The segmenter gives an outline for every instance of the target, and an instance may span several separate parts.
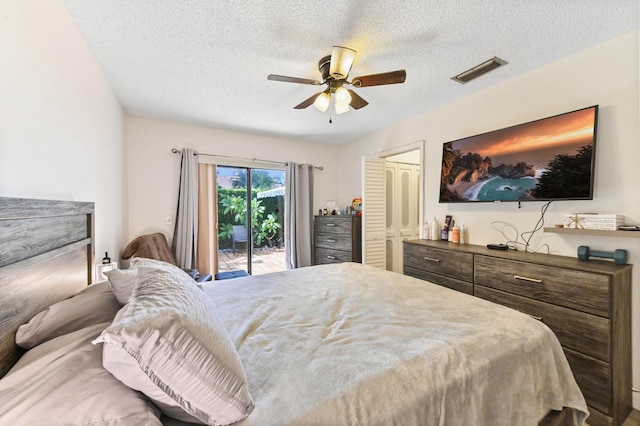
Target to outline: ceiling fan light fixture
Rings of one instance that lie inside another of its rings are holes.
[[[336,102],[335,105],[335,111],[337,115],[342,114],[347,112],[351,109],[350,108],[348,104],[340,104]]]
[[[316,108],[322,112],[326,112],[330,104],[330,99],[331,99],[328,93],[324,92],[320,94],[319,94],[314,101],[313,104]]]
[[[346,105],[348,106],[351,102],[352,98],[348,90],[341,86],[337,88],[336,89],[334,95],[336,104],[342,105]]]
[[[368,102],[353,90],[347,90],[345,84],[355,88],[405,83],[406,73],[405,69],[381,73],[354,77],[350,83],[347,79],[356,55],[356,50],[340,46],[333,46],[331,55],[324,55],[317,64],[323,80],[316,80],[272,74],[267,75],[268,80],[311,85],[326,85],[326,89],[310,96],[294,107],[297,111],[314,105],[320,112],[325,112],[330,109],[332,103],[334,110],[340,115],[353,109],[358,110],[368,105]]]
[[[340,46],[333,46],[332,50],[330,68],[328,74],[337,79],[346,79],[349,73],[355,59],[356,51],[352,49]]]
[[[457,75],[451,78],[453,80],[462,84],[464,84],[478,77],[504,65],[508,64],[508,62],[498,57],[494,57]]]

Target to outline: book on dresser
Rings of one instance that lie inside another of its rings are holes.
[[[357,216],[327,215],[314,217],[314,265],[322,264],[346,262],[361,262],[362,258],[361,237],[362,233],[361,226],[361,217]]]
[[[485,246],[453,244],[445,241],[413,240],[404,242],[404,274],[418,278],[519,310],[543,322],[556,334],[588,405],[590,413],[588,420],[589,426],[622,425],[632,409],[631,354],[631,277],[632,265],[618,265],[606,260],[581,260],[571,257],[510,250],[506,251],[490,250]]]

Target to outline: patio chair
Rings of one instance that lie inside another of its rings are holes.
[[[231,238],[232,242],[232,249],[235,256],[236,252],[236,243],[244,242],[248,244],[248,239],[247,230],[245,226],[241,225],[232,225],[233,231]]]

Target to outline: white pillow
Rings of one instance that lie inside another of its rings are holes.
[[[166,270],[178,274],[183,274],[192,278],[185,272],[176,266],[169,263],[153,259],[137,257],[133,257],[130,262],[130,268],[122,270],[117,269],[105,272],[106,275],[111,285],[112,290],[119,302],[124,305],[128,302],[136,282],[137,271],[139,267],[143,266]]]
[[[94,343],[104,342],[103,357],[103,366],[129,387],[144,392],[166,415],[185,421],[219,425],[231,424],[244,418],[252,411],[254,404],[249,392],[243,367],[236,350],[223,324],[215,314],[211,302],[187,273],[177,274],[168,270],[140,267],[135,288],[129,302],[116,316],[113,322]]]
[[[129,301],[135,285],[137,273],[137,269],[114,269],[105,272],[109,282],[112,291],[119,303],[125,305]]]
[[[157,269],[161,269],[169,271],[179,275],[189,276],[192,280],[193,278],[182,269],[170,263],[154,259],[147,258],[141,257],[133,257],[130,262],[131,267],[135,268],[142,267],[153,267]]]
[[[57,337],[26,352],[18,362],[0,381],[0,424],[7,425],[135,425],[161,426],[159,410],[142,394],[127,387],[102,367],[102,346],[90,344],[110,322],[104,322]]]
[[[121,306],[107,282],[103,281],[90,285],[72,297],[53,304],[33,317],[29,322],[20,326],[16,334],[16,344],[23,348],[28,349],[54,338],[83,328],[92,325],[105,322],[111,322]]]

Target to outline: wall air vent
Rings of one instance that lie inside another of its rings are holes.
[[[460,83],[464,84],[490,71],[500,67],[507,64],[508,62],[504,60],[497,57],[493,57],[493,58],[480,64],[461,73],[451,78],[451,79]]]

